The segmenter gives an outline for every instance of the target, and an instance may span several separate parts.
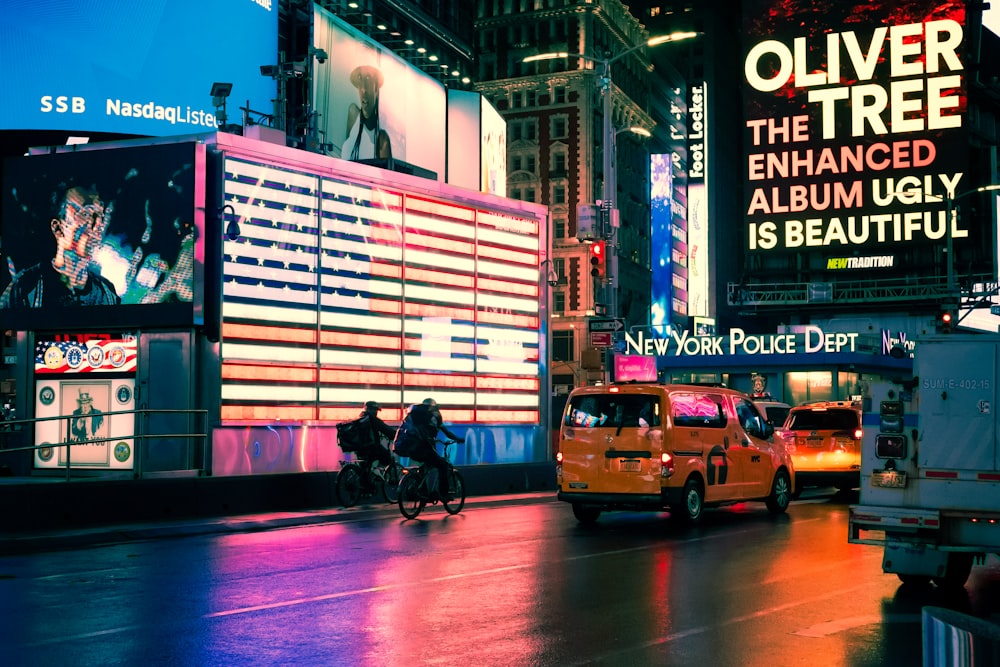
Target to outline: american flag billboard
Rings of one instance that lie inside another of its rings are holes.
[[[408,405],[432,396],[442,405],[449,423],[539,424],[545,328],[540,312],[539,263],[544,251],[544,217],[395,187],[382,186],[333,175],[324,176],[227,155],[224,162],[224,198],[241,230],[238,239],[224,242],[221,315],[222,420],[343,420],[356,417],[363,401],[378,400],[387,421],[398,421]]]

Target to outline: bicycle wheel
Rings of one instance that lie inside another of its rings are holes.
[[[426,501],[421,496],[419,492],[419,485],[421,481],[418,474],[414,473],[410,473],[403,476],[399,486],[399,495],[397,503],[401,513],[406,519],[415,519],[423,509]]]
[[[355,463],[348,463],[342,467],[337,476],[336,483],[336,497],[343,507],[353,507],[359,500],[362,493],[362,488],[363,472],[360,466]]]
[[[396,461],[392,461],[384,470],[384,477],[382,489],[383,496],[388,503],[397,503],[399,498],[399,483],[402,476],[403,466]]]
[[[464,507],[466,497],[466,493],[464,483],[464,479],[460,472],[452,468],[449,473],[449,492],[453,500],[443,503],[445,510],[451,515],[458,514]]]

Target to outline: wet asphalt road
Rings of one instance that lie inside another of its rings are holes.
[[[394,511],[358,512],[331,523],[245,533],[210,534],[0,557],[0,640],[4,665],[455,665],[462,666],[681,665],[744,666],[921,665],[921,607],[935,604],[993,620],[1000,619],[1000,564],[995,559],[975,568],[965,590],[909,589],[881,571],[881,550],[847,543],[847,497],[808,493],[783,516],[773,517],[758,502],[707,512],[702,525],[686,529],[662,514],[604,514],[594,528],[578,526],[568,506],[541,495],[531,503],[470,505],[457,517],[432,507],[416,521],[405,521]]]

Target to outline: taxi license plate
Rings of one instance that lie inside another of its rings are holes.
[[[823,446],[823,438],[808,438],[806,442],[806,446],[810,448],[819,448]]]
[[[619,462],[619,470],[622,472],[641,472],[641,462],[638,460],[624,460]]]
[[[872,473],[871,482],[871,486],[885,488],[905,488],[907,483],[907,473],[903,471],[876,471]]]

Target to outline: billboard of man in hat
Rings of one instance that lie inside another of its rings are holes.
[[[94,407],[92,395],[80,388],[77,399],[78,407],[72,411],[70,434],[70,442],[84,442],[97,437],[97,432],[102,426],[104,419],[104,415],[102,411]]]
[[[383,74],[378,68],[368,65],[362,65],[355,68],[350,75],[351,84],[358,90],[359,103],[351,103],[347,117],[347,137],[343,145],[341,157],[348,160],[371,159],[392,159],[392,148],[389,134],[383,129],[379,111],[380,90],[384,82]]]

